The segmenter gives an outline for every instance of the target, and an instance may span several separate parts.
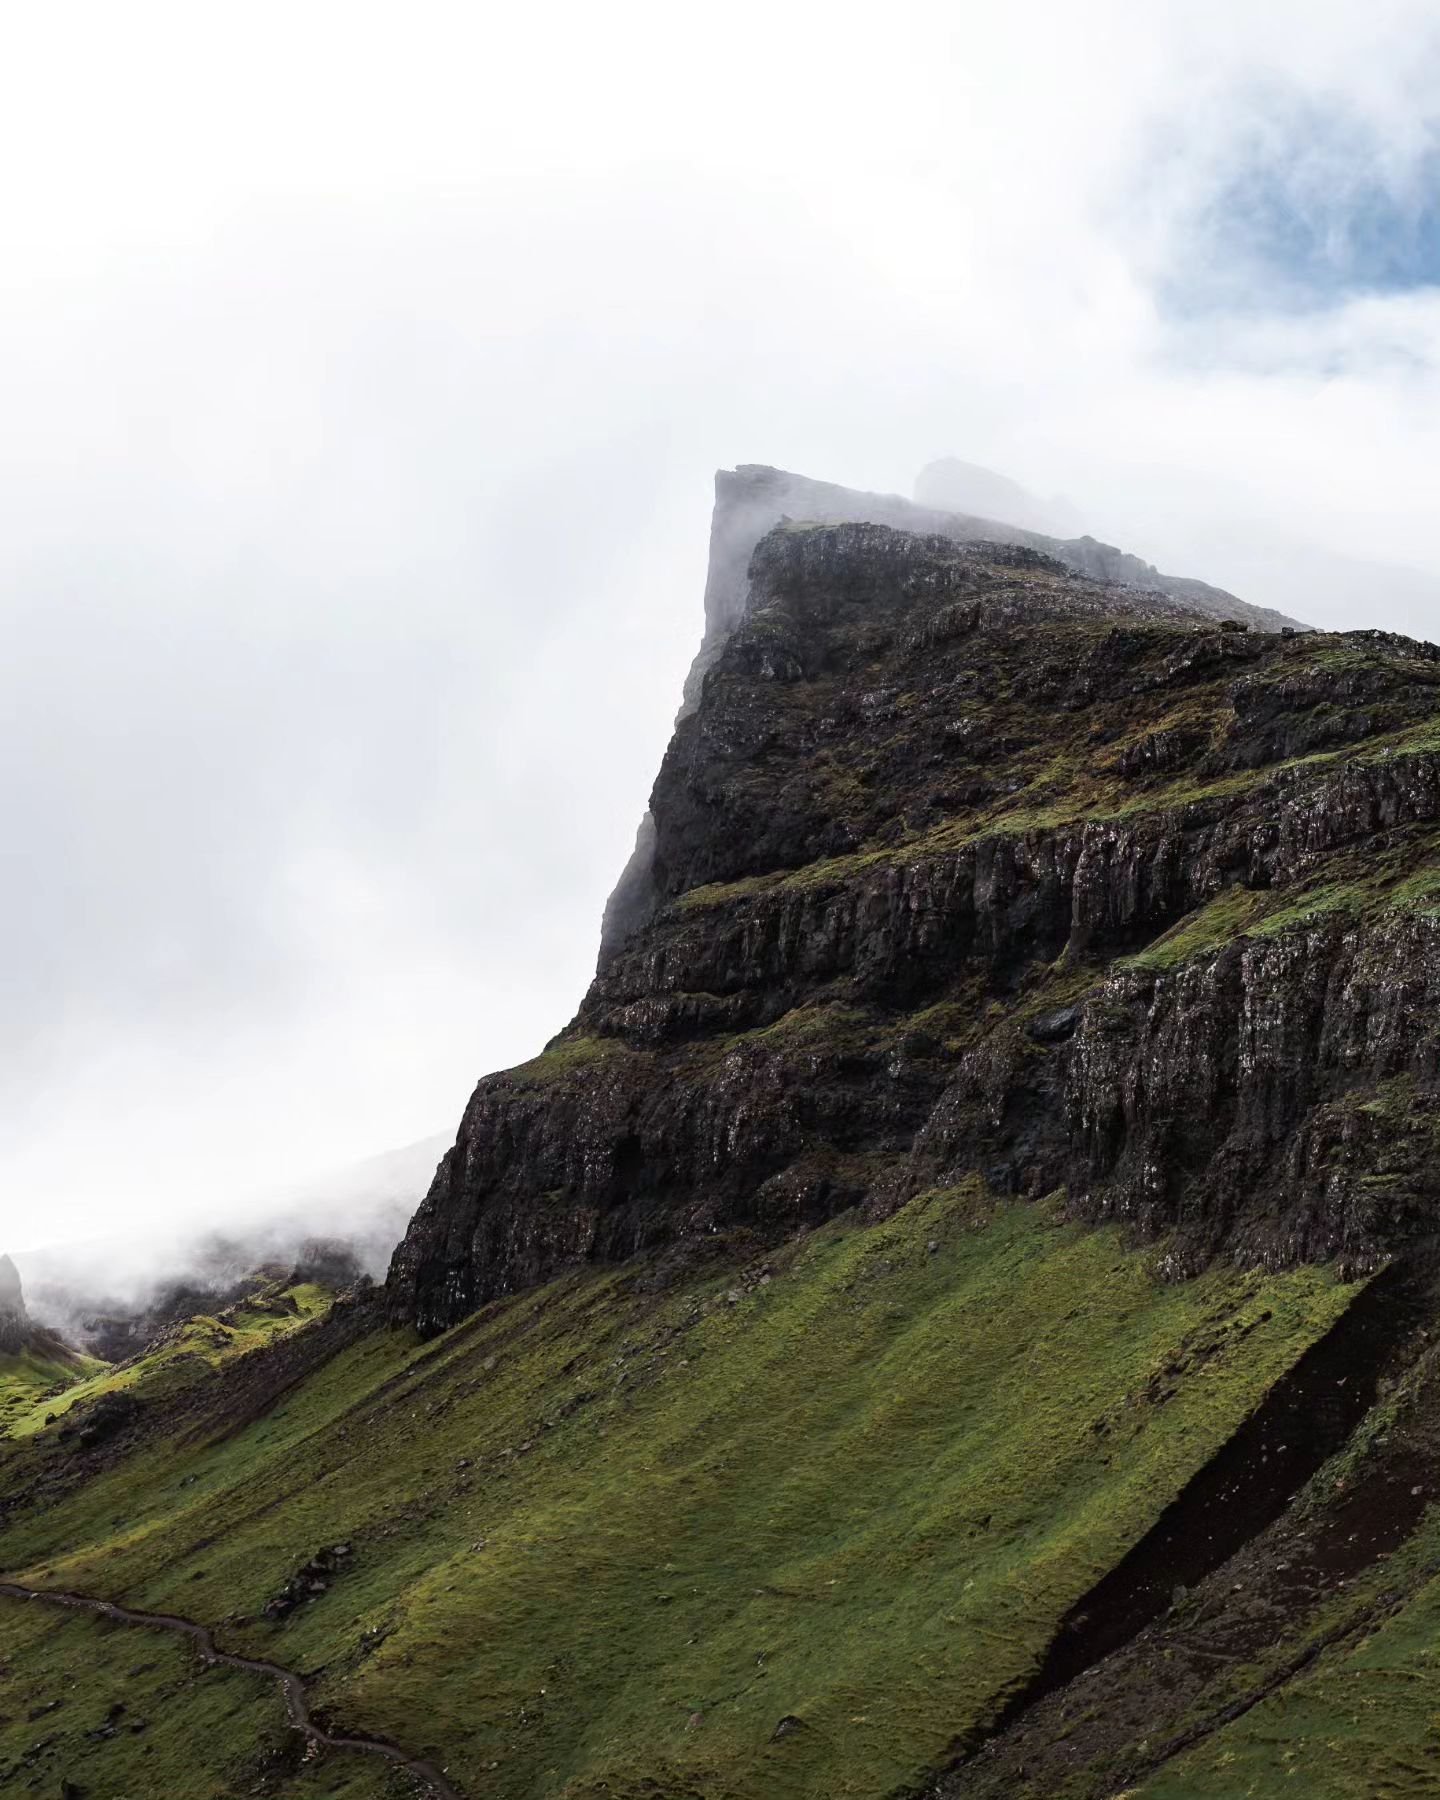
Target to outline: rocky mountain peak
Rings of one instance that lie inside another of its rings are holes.
[[[1050,558],[1062,569],[1107,584],[1130,587],[1157,599],[1152,603],[1179,613],[1266,630],[1305,629],[1297,622],[1269,609],[1256,607],[1202,581],[1164,575],[1143,560],[1088,536],[1061,539],[1028,528],[1021,522],[957,509],[947,498],[986,496],[1030,514],[1023,488],[991,472],[949,458],[922,471],[916,496],[928,503],[854,490],[764,465],[744,465],[717,472],[704,601],[704,637],[684,684],[677,724],[698,706],[705,676],[749,610],[753,595],[751,560],[761,540],[778,526],[867,523],[956,543],[1022,548]],[[655,820],[647,810],[638,829],[635,848],[604,911],[599,958],[602,970],[616,947],[649,917],[654,903]],[[1133,603],[1118,594],[1111,599],[1113,610],[1124,611]]]
[[[574,1261],[789,1232],[857,1204],[877,1216],[928,1186],[977,1174],[1002,1193],[1066,1193],[1071,1212],[1169,1236],[1176,1271],[1225,1253],[1268,1263],[1327,1256],[1364,1268],[1422,1228],[1436,1197],[1421,1143],[1399,1151],[1382,1119],[1440,1076],[1424,1023],[1440,1000],[1440,880],[1427,873],[1440,841],[1440,651],[1379,633],[1311,634],[1232,599],[1082,574],[1066,546],[905,529],[884,519],[814,521],[826,489],[770,469],[720,476],[701,665],[659,773],[627,901],[575,1023],[529,1065],[483,1080],[390,1269],[390,1307],[428,1332]],[[752,541],[771,510],[796,509]]]
[[[920,535],[937,535],[959,542],[983,542],[1024,547],[1051,556],[1073,572],[1091,579],[1133,586],[1168,598],[1183,610],[1214,618],[1235,618],[1259,629],[1302,628],[1297,620],[1251,604],[1200,580],[1163,574],[1142,559],[1088,535],[1065,537],[1032,530],[1020,522],[945,505],[916,503],[898,496],[862,492],[763,465],[739,465],[734,471],[718,471],[705,596],[706,647],[711,650],[745,615],[749,557],[760,538],[784,519],[821,524],[869,522]],[[999,502],[1016,485],[992,476]],[[698,673],[693,670],[685,693],[692,700]],[[932,493],[945,491],[932,482],[918,491]],[[702,649],[699,674],[707,667]]]

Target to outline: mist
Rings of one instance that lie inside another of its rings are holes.
[[[264,1267],[313,1280],[317,1268],[333,1282],[383,1281],[395,1245],[426,1188],[446,1142],[438,1137],[411,1144],[323,1178],[270,1192],[235,1196],[183,1221],[141,1221],[135,1230],[41,1248],[15,1257],[30,1317],[80,1347],[91,1348],[105,1319],[143,1313],[180,1288],[218,1297],[237,1284],[249,1284]]]
[[[448,1139],[475,1078],[532,1054],[572,1015],[593,968],[603,902],[626,858],[699,636],[712,471],[757,460],[860,488],[907,494],[924,464],[954,455],[1014,483],[1051,519],[1320,626],[1440,635],[1433,487],[1440,456],[1440,248],[1434,243],[1440,40],[1429,5],[1392,1],[1189,8],[1036,5],[874,10],[736,7],[702,21],[648,4],[499,18],[456,6],[251,8],[224,19],[165,4],[14,20],[3,87],[0,488],[0,804],[8,876],[0,889],[0,1249],[91,1243],[183,1246],[266,1217],[276,1198],[397,1146]]]

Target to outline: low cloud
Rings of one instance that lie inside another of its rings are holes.
[[[27,17],[7,61],[0,148],[37,178],[6,195],[0,448],[0,812],[9,873],[0,891],[0,1155],[5,1239],[18,1248],[142,1221],[203,1225],[245,1194],[451,1127],[475,1076],[531,1053],[568,1018],[590,973],[604,896],[625,858],[698,634],[711,470],[761,459],[862,487],[906,491],[921,465],[954,454],[1064,500],[1081,529],[1319,624],[1425,630],[1440,591],[1431,488],[1440,459],[1440,304],[1426,258],[1438,40],[1428,4],[1160,8],[1109,0],[1094,8],[913,5],[879,29],[873,12],[740,7],[699,26],[658,5],[486,24],[462,9],[254,9],[239,33],[169,5],[85,13],[90,60],[77,66],[75,15]],[[1320,171],[1349,182],[1329,212]]]

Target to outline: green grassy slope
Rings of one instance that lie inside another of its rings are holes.
[[[68,1372],[69,1384],[62,1393],[54,1393],[54,1382],[22,1392],[17,1381],[9,1411],[0,1410],[0,1437],[25,1438],[43,1429],[49,1416],[60,1419],[72,1408],[109,1393],[132,1392],[138,1397],[163,1398],[201,1379],[224,1362],[277,1340],[325,1311],[334,1297],[328,1289],[313,1283],[293,1284],[275,1283],[271,1289],[226,1311],[224,1319],[201,1314],[175,1327],[145,1356],[113,1366],[91,1357],[77,1357]],[[5,1364],[0,1361],[0,1384],[5,1378]],[[5,1388],[0,1385],[0,1408],[4,1403]]]
[[[0,1538],[0,1564],[23,1580],[89,1590],[218,1623],[222,1643],[314,1672],[321,1710],[439,1759],[467,1794],[585,1796],[876,1796],[930,1767],[1030,1674],[1063,1617],[1343,1308],[1350,1292],[1313,1268],[1276,1277],[1218,1269],[1185,1285],[1160,1286],[1114,1231],[1064,1227],[1047,1206],[997,1205],[967,1188],[919,1198],[879,1227],[838,1220],[750,1267],[659,1286],[634,1269],[586,1272],[501,1303],[423,1348],[405,1335],[375,1331],[288,1393],[266,1417],[219,1442],[151,1446],[43,1512],[21,1512]],[[330,1589],[277,1625],[264,1604],[319,1547],[342,1541],[352,1552]],[[244,1766],[249,1723],[240,1718],[211,1732],[234,1768]],[[48,1432],[7,1452],[11,1458],[60,1455]],[[0,1646],[14,1629],[14,1605],[0,1604]]]
[[[0,1438],[16,1427],[35,1421],[42,1424],[46,1413],[59,1410],[65,1389],[107,1370],[105,1363],[59,1344],[41,1341],[16,1353],[0,1353]]]
[[[203,1670],[189,1648],[177,1640],[42,1607],[7,1602],[0,1644],[0,1790],[56,1796],[64,1779],[89,1800],[148,1800],[162,1795],[180,1800],[217,1800],[252,1789],[258,1773],[271,1800],[324,1795],[329,1800],[382,1800],[387,1776],[356,1755],[331,1754],[324,1771],[303,1761],[303,1747],[286,1728],[273,1686],[261,1679],[223,1668]]]

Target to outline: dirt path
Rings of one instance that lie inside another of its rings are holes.
[[[217,1649],[209,1626],[174,1615],[138,1611],[110,1601],[60,1590],[35,1589],[6,1580],[0,1583],[0,1595],[84,1611],[128,1625],[171,1632],[191,1638],[206,1665],[224,1665],[264,1676],[280,1684],[290,1725],[313,1743],[329,1748],[351,1750],[381,1758],[421,1779],[440,1800],[464,1800],[435,1763],[413,1756],[391,1742],[369,1736],[329,1732],[314,1722],[309,1711],[303,1679],[295,1672],[270,1661],[247,1657]]]

